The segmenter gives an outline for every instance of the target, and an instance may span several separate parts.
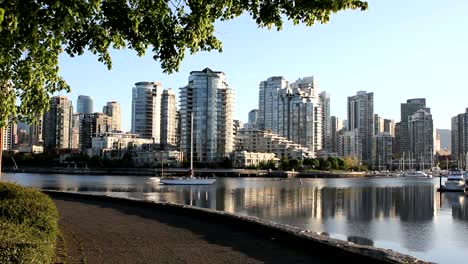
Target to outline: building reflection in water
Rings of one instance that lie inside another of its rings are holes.
[[[468,246],[468,239],[458,239],[463,232],[468,233],[468,206],[467,197],[458,193],[437,193],[435,190],[437,183],[430,181],[416,181],[409,179],[390,179],[386,180],[372,179],[353,180],[341,179],[305,179],[302,186],[297,179],[278,181],[270,179],[219,179],[213,186],[165,186],[158,183],[157,178],[117,176],[44,175],[26,174],[5,175],[4,179],[17,182],[23,185],[39,188],[108,195],[186,204],[228,212],[244,214],[295,226],[321,233],[325,232],[334,236],[357,244],[374,245],[380,246],[383,240],[387,247],[395,244],[398,250],[405,249],[411,252],[433,251],[432,247],[447,236],[460,240],[463,245]]]

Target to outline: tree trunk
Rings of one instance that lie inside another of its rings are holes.
[[[2,160],[3,144],[3,134],[4,128],[2,127],[0,127],[0,180],[1,182],[2,168]]]

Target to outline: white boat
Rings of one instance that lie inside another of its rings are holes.
[[[216,180],[215,176],[210,178],[198,177],[194,177],[193,164],[193,132],[192,134],[193,128],[193,113],[192,111],[191,118],[191,132],[190,130],[191,138],[190,161],[190,169],[188,172],[188,176],[182,177],[167,177],[161,178],[160,182],[161,184],[170,185],[209,185],[213,184]]]
[[[213,184],[216,180],[216,178],[209,178],[189,177],[172,177],[170,178],[165,178],[160,180],[160,183],[168,185],[209,185]]]
[[[455,170],[450,170],[447,174],[447,178],[444,185],[441,186],[443,190],[448,191],[464,191],[465,187],[464,173],[462,170],[454,169]]]
[[[404,171],[401,176],[406,177],[423,177],[427,178],[431,176],[422,171],[418,171],[408,170],[409,171]]]

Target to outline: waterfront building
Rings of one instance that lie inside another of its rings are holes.
[[[359,134],[359,129],[347,130],[342,129],[338,134],[338,142],[337,146],[338,146],[337,152],[339,156],[346,159],[349,158],[355,160],[358,164],[362,164],[363,159],[362,144],[362,139]]]
[[[160,137],[161,133],[160,129],[161,125],[161,106],[163,89],[160,83],[152,82],[137,82],[132,90],[132,109],[131,132],[138,135],[143,138],[153,139],[155,143],[160,143]]]
[[[71,148],[72,136],[72,124],[73,108],[72,103],[67,97],[63,96],[55,96],[50,99],[50,107],[48,111],[44,113],[43,120],[43,143],[45,148],[50,151],[54,150]]]
[[[386,169],[390,170],[391,169],[393,153],[393,138],[389,132],[381,132],[373,136],[372,151],[372,166],[376,169],[381,170]]]
[[[193,160],[201,162],[218,162],[229,156],[233,149],[234,145],[234,123],[233,119],[234,111],[234,90],[229,87],[224,73],[219,71],[212,71],[209,67],[201,71],[192,71],[189,77],[187,86],[180,88],[180,144],[186,160],[190,159],[191,137],[191,133],[193,137]],[[193,134],[191,130],[192,113],[193,115]]]
[[[251,166],[258,166],[261,162],[265,162],[272,161],[276,164],[279,160],[274,153],[261,153],[244,151],[240,151],[238,152],[234,152],[232,155],[233,167],[236,168],[245,168]]]
[[[32,145],[30,146],[22,146],[18,148],[18,152],[23,153],[31,153],[36,154],[43,153],[44,150],[43,146],[36,145]]]
[[[321,121],[322,127],[321,135],[322,133],[322,148],[328,151],[331,151],[332,147],[331,138],[331,115],[330,113],[331,109],[330,100],[330,96],[329,94],[325,92],[320,92],[319,96],[322,115]]]
[[[408,124],[409,140],[410,145],[409,154],[410,159],[415,162],[414,166],[418,167],[421,169],[430,167],[432,164],[434,153],[433,123],[432,116],[430,113],[423,109],[420,109],[413,114],[409,118]]]
[[[399,147],[398,147],[400,155],[404,152],[407,156],[411,149],[410,145],[409,124],[408,123],[410,116],[414,115],[418,110],[422,109],[426,109],[429,114],[430,110],[426,108],[426,98],[416,98],[414,99],[408,99],[406,103],[402,103],[401,106],[400,132],[399,141]]]
[[[331,148],[331,152],[337,153],[338,151],[338,133],[342,128],[343,130],[343,124],[339,117],[333,116],[331,116],[330,121],[330,136]]]
[[[163,90],[161,83],[151,82],[137,82],[132,91],[132,133],[137,134],[141,137],[151,139],[157,144],[161,144],[165,147],[175,147],[178,141],[177,132],[177,111],[176,98],[174,93],[171,89]]]
[[[112,121],[112,124],[111,131],[121,131],[121,108],[119,103],[115,101],[110,101],[112,102],[107,102],[107,103],[103,108],[103,113],[111,117]]]
[[[307,121],[308,123],[312,122],[313,135],[312,138],[307,138],[307,145],[304,145],[304,143],[299,143],[311,150],[311,151],[316,152],[324,148],[323,135],[324,131],[323,124],[324,117],[323,112],[324,107],[319,96],[318,89],[318,85],[316,79],[312,76],[308,77],[300,78],[291,84],[291,88],[294,94],[299,94],[300,97],[306,100],[308,107],[313,107],[313,110],[307,109],[309,113],[312,112],[312,116],[303,116],[308,119]],[[325,93],[323,95],[323,100],[326,105],[326,109],[330,107],[329,99],[329,95]],[[313,147],[310,147],[310,143],[309,143],[312,139],[313,143]],[[328,118],[330,113],[327,113]],[[311,128],[310,124],[308,127]],[[309,134],[309,131],[306,132]]]
[[[362,151],[362,163],[370,165],[371,163],[372,147],[372,137],[374,134],[374,106],[373,93],[368,93],[364,91],[360,91],[354,96],[348,97],[348,106],[347,110],[348,116],[348,129],[352,131],[357,129],[360,140],[361,147]]]
[[[286,138],[309,149],[314,152],[320,150],[324,147],[324,140],[328,139],[329,131],[330,98],[327,93],[318,94],[318,87],[314,76],[299,79],[290,85],[283,76],[279,76],[267,78],[267,80],[260,83],[259,100],[259,109],[257,119],[257,128],[270,131]],[[325,121],[326,125],[322,125]]]
[[[250,128],[255,128],[257,127],[257,123],[259,110],[257,109],[253,109],[249,112],[248,117],[248,122],[247,127]]]
[[[161,138],[160,143],[165,147],[169,148],[173,148],[177,147],[178,143],[178,122],[177,103],[176,96],[172,89],[164,89],[162,96],[161,111],[161,128],[160,126],[161,134]]]
[[[466,161],[468,153],[468,108],[466,108],[465,113],[459,114],[451,119],[451,147],[452,159],[456,161],[459,164],[463,164],[462,168],[466,166]]]
[[[123,157],[128,150],[135,151],[141,149],[143,144],[154,144],[152,139],[138,137],[140,136],[136,134],[117,132],[105,132],[91,138],[91,151],[93,156],[99,156],[103,158],[115,159],[119,159]]]
[[[152,167],[163,167],[163,170],[167,166],[179,166],[183,160],[182,152],[175,150],[161,150],[159,144],[142,144],[141,147],[136,150],[132,150],[132,157],[134,162],[137,166]]]
[[[79,95],[77,101],[77,107],[76,111],[77,113],[88,114],[92,114],[93,112],[93,101],[92,97],[84,95]]]
[[[284,89],[287,89],[289,85],[285,78],[282,76],[275,76],[269,78],[265,81],[260,82],[259,89],[259,107],[257,119],[257,127],[261,129],[269,129],[278,134],[278,112],[277,110],[279,98],[279,92]]]
[[[277,158],[301,159],[313,157],[313,152],[306,148],[286,138],[266,130],[250,129],[245,129],[239,131],[236,137],[236,151],[244,151],[258,153],[274,153]]]
[[[320,147],[316,145],[317,141],[315,137],[315,132],[316,118],[315,111],[317,108],[317,101],[312,98],[305,92],[301,90],[288,88],[289,89],[283,89],[280,93],[279,103],[277,108],[278,116],[278,132],[272,132],[286,138],[313,151]],[[319,142],[321,143],[321,137]]]

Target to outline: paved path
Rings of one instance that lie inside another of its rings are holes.
[[[52,197],[60,213],[59,225],[65,242],[66,263],[198,263],[202,264],[231,263],[335,263],[339,260],[330,258],[335,256],[321,256],[320,252],[315,252],[311,247],[310,252],[299,251],[280,244],[273,240],[260,238],[231,226],[199,219],[186,217],[156,209],[155,210],[116,204],[104,201],[93,201],[75,198]]]

